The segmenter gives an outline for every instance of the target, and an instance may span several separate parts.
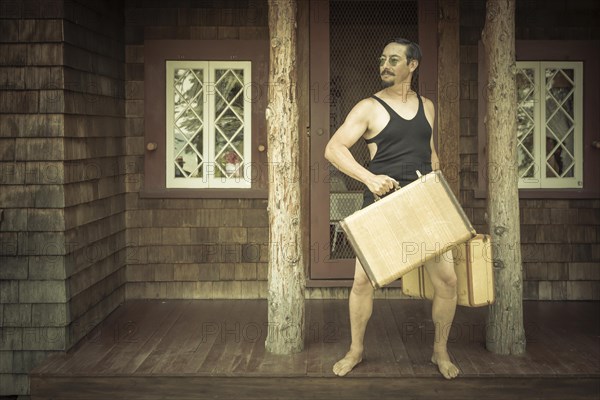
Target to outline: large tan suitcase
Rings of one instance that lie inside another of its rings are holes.
[[[492,249],[489,235],[480,234],[472,239],[454,248],[453,252],[455,270],[457,277],[457,303],[464,306],[475,307],[485,306],[494,302],[494,295]],[[409,272],[402,277],[402,283],[403,293],[409,296],[422,298],[433,299],[434,290],[429,275],[423,266]]]
[[[403,187],[371,205],[345,218],[339,222],[372,284],[376,288],[386,285],[430,259],[475,236],[475,231],[452,192],[440,171],[434,171]]]

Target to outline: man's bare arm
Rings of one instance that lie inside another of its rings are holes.
[[[433,137],[433,135],[432,135],[430,143],[431,149],[431,162],[432,170],[435,171],[440,169],[440,165],[438,156],[436,151],[435,148]]]
[[[423,97],[424,108],[426,117],[431,126],[433,131],[435,119],[435,109],[433,103],[428,98]],[[431,153],[431,162],[432,170],[439,170],[440,166],[439,159],[435,147],[434,138],[432,133],[430,141]]]
[[[367,131],[369,127],[369,118],[373,112],[373,105],[372,100],[366,99],[358,103],[350,112],[344,122],[331,138],[325,149],[325,158],[333,164],[337,169],[351,177],[363,183],[374,193],[380,195],[384,194],[398,184],[395,180],[385,175],[375,175],[358,163],[354,158],[349,150]]]
[[[344,122],[330,139],[325,149],[325,158],[329,161],[342,172],[357,180],[364,182],[370,178],[372,174],[355,160],[348,148],[354,145],[364,134],[368,128],[368,115],[370,107],[367,100],[363,100],[356,105],[351,111]]]

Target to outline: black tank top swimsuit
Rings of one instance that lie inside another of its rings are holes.
[[[366,144],[377,143],[377,150],[375,156],[369,163],[368,170],[377,175],[384,174],[396,179],[402,187],[417,179],[416,171],[418,170],[424,175],[432,171],[431,162],[431,151],[430,142],[432,131],[431,127],[426,118],[421,97],[417,95],[419,103],[418,111],[414,118],[408,120],[403,118],[398,114],[385,102],[376,96],[372,96],[386,109],[390,116],[389,122],[379,134],[370,139],[365,139]],[[364,193],[363,207],[373,203],[374,199],[373,193],[367,188]]]

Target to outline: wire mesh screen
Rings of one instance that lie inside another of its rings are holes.
[[[332,135],[343,122],[347,114],[357,102],[375,93],[382,87],[379,75],[378,59],[386,43],[395,37],[402,37],[414,41],[418,41],[418,10],[417,1],[329,1],[330,41],[330,131]],[[359,209],[362,203],[363,184],[347,176],[332,168],[330,183],[330,226],[331,258],[335,259],[356,257],[339,226],[339,220]],[[369,156],[366,144],[361,139],[349,150],[361,165],[368,165]]]

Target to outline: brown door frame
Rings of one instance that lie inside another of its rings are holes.
[[[324,156],[324,149],[330,137],[329,126],[329,58],[330,51],[329,36],[329,0],[310,1],[310,158],[310,262],[307,286],[351,286],[354,269],[354,259],[330,259],[329,214],[329,165]],[[419,71],[419,92],[437,104],[437,0],[418,0],[419,43],[426,58]],[[437,143],[437,131],[434,126],[434,136]]]

